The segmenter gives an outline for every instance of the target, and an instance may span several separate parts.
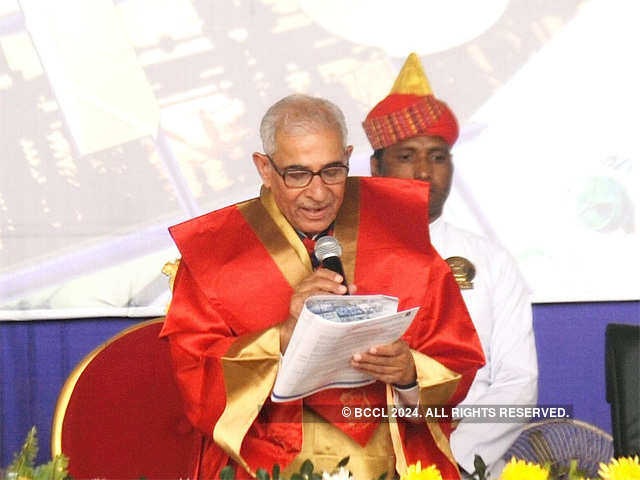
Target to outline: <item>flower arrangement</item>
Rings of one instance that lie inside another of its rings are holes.
[[[602,480],[640,480],[640,461],[637,455],[633,457],[625,457],[618,459],[612,459],[610,463],[605,465],[601,462],[598,474]]]
[[[607,464],[601,462],[597,478],[589,479],[579,471],[576,460],[572,461],[570,467],[561,471],[554,469],[549,465],[542,465],[513,458],[507,463],[497,480],[640,480],[640,458],[636,456],[613,459]],[[45,465],[35,466],[35,460],[38,449],[36,429],[34,426],[29,432],[20,452],[14,455],[14,461],[5,469],[0,471],[0,480],[64,480],[69,478],[67,469],[69,460],[63,455],[59,455]],[[344,457],[331,472],[315,472],[312,460],[306,460],[298,472],[294,473],[289,480],[353,480],[353,476],[347,467],[349,457]],[[395,473],[391,480],[443,480],[440,472],[434,464],[423,469],[420,460],[411,466],[400,477]],[[286,480],[281,474],[280,466],[275,464],[270,472],[260,468],[256,475],[258,480]],[[480,457],[476,456],[474,463],[475,469],[471,477],[476,480],[489,480],[486,466]],[[220,474],[220,480],[234,480],[235,474],[233,467],[224,467]],[[388,474],[384,473],[377,480],[386,480]]]
[[[422,469],[420,460],[415,464],[409,466],[405,474],[401,475],[401,480],[443,480],[440,472],[434,464],[425,469]]]
[[[63,455],[59,455],[49,462],[43,465],[35,466],[35,460],[38,450],[38,445],[36,429],[34,425],[29,432],[20,452],[14,455],[14,460],[3,472],[0,468],[0,479],[5,480],[63,480],[68,478],[68,459]]]
[[[556,479],[579,480],[640,480],[640,460],[638,456],[632,457],[625,457],[617,459],[612,459],[608,464],[600,463],[600,468],[598,472],[598,478],[590,479],[581,474],[578,469],[576,460],[572,461],[568,471],[554,472],[549,465],[541,466],[537,464],[513,458],[504,468],[498,480],[551,480]]]
[[[540,466],[540,465],[522,460],[517,460],[513,457],[505,466],[498,480],[518,480],[522,479],[531,480],[549,480],[549,468]]]
[[[330,473],[325,472],[319,473],[314,471],[314,466],[311,460],[305,460],[301,466],[299,472],[294,473],[289,480],[351,480],[352,474],[346,467],[350,457],[345,457],[339,462],[334,470]],[[275,464],[272,469],[271,474],[265,469],[257,469],[256,476],[258,480],[285,480],[281,475],[281,470],[279,465]],[[220,474],[220,480],[235,480],[235,473],[233,467],[228,466],[223,468]],[[385,480],[386,474],[378,479],[379,480]]]
[[[568,469],[562,470],[555,470],[549,465],[542,465],[513,458],[507,463],[497,480],[558,480],[562,479],[571,480],[640,480],[640,459],[636,456],[611,460],[608,464],[601,463],[597,479],[589,479],[582,474],[577,467],[577,462],[573,461]],[[353,480],[352,474],[346,467],[350,457],[346,457],[338,463],[333,472],[314,472],[313,462],[306,460],[301,467],[300,471],[292,475],[290,480]],[[394,477],[395,480],[444,480],[440,472],[434,464],[423,469],[420,460],[409,467],[403,475]],[[486,467],[481,458],[477,456],[474,463],[476,470],[470,477],[477,480],[489,480]],[[279,466],[275,465],[270,475],[265,469],[259,469],[257,473],[258,480],[285,480],[281,475]],[[234,472],[232,467],[225,467],[220,476],[221,480],[234,480]],[[385,480],[388,474],[383,474],[376,480]]]

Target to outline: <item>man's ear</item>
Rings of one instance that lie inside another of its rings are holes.
[[[256,167],[265,187],[270,188],[270,181],[271,179],[269,174],[271,167],[268,157],[264,154],[254,152],[252,155],[253,161]]]
[[[348,163],[350,158],[353,151],[353,147],[352,145],[348,145],[345,150],[346,162]]]
[[[371,176],[377,177],[382,176],[382,172],[381,172],[379,167],[380,165],[380,161],[375,155],[371,155],[370,158],[370,164]]]

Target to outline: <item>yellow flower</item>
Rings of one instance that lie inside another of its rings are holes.
[[[401,480],[442,480],[441,474],[434,464],[423,470],[421,467],[421,463],[419,460],[416,464],[410,465],[404,475],[401,476]]]
[[[600,469],[598,473],[603,480],[640,480],[640,461],[638,456],[632,457],[625,457],[618,459],[614,459],[607,465],[603,463],[600,463]]]
[[[549,475],[549,471],[537,464],[521,460],[517,460],[514,456],[506,465],[501,474],[498,480],[548,480]]]

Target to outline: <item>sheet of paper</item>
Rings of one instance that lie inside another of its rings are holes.
[[[371,346],[390,343],[401,337],[414,319],[419,307],[397,313],[397,299],[380,295],[371,296],[322,296],[310,297],[306,302],[281,363],[271,397],[273,402],[283,402],[298,399],[327,388],[363,386],[374,381],[372,377],[356,370],[350,366],[350,360],[353,354],[368,350]]]

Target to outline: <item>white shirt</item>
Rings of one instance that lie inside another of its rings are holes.
[[[464,401],[464,406],[536,404],[538,369],[529,292],[511,256],[502,248],[485,238],[450,225],[440,218],[430,224],[431,242],[443,259],[453,256],[461,256],[472,262],[476,271],[472,289],[461,289],[462,295],[480,339],[486,358],[486,365],[479,370]],[[508,423],[473,423],[462,421],[451,435],[451,448],[458,463],[468,472],[474,472],[474,455],[479,454],[490,468],[493,478],[497,478],[505,463],[500,459],[522,430],[524,424]]]

